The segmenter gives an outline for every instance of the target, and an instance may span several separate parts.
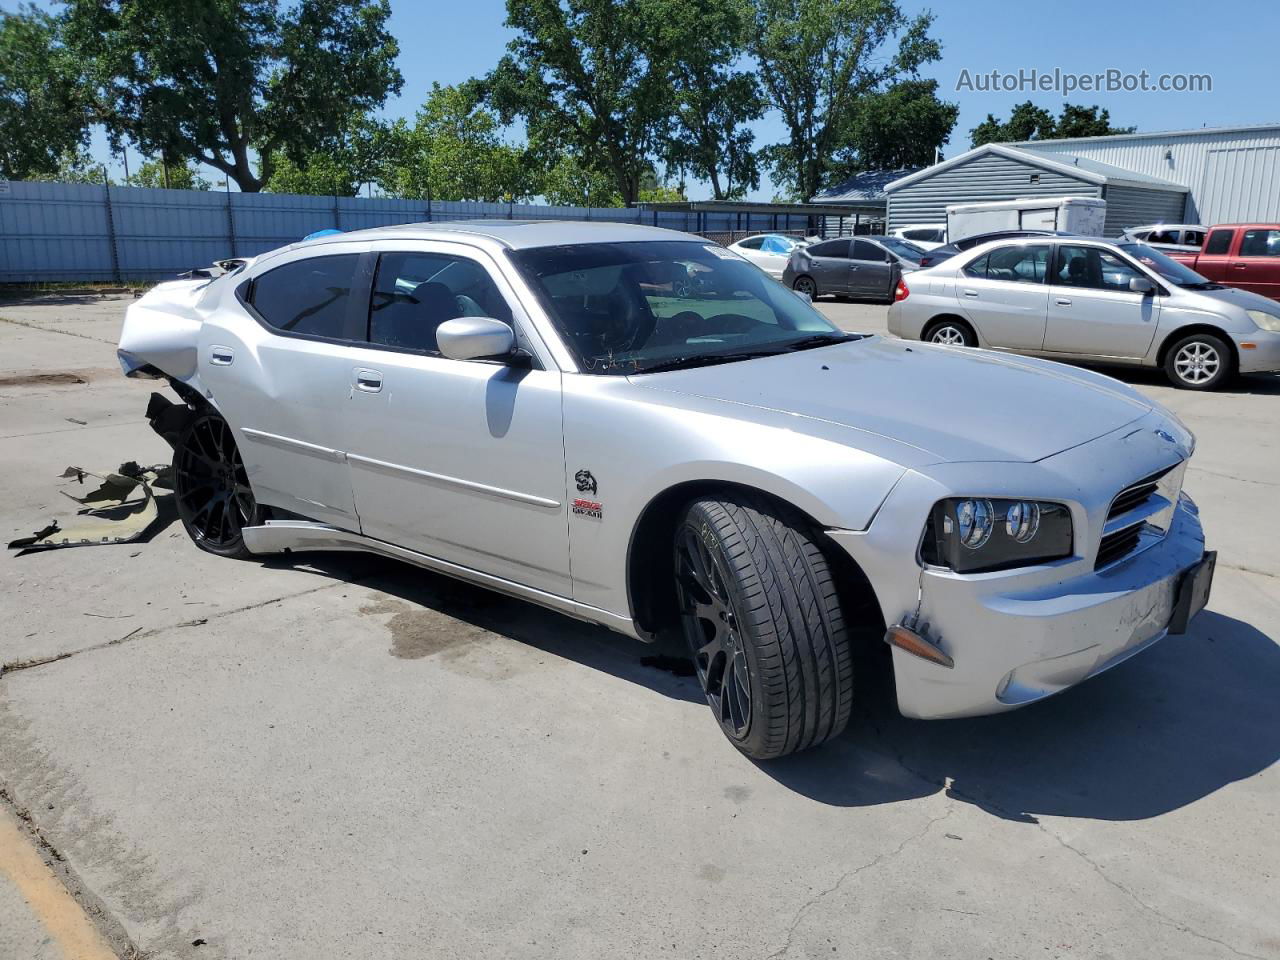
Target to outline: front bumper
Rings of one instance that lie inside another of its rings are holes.
[[[1103,569],[1094,569],[1097,540],[1112,496],[1133,480],[1168,464],[1168,448],[1147,426],[1164,422],[1153,418],[1140,431],[1125,427],[1115,436],[1083,445],[1036,464],[969,464],[937,469],[932,480],[910,471],[892,492],[867,531],[828,531],[860,564],[876,592],[886,624],[905,623],[922,634],[954,662],[949,668],[891,646],[898,704],[903,715],[919,718],[953,718],[1002,712],[1048,697],[1114,666],[1162,638],[1168,633],[1184,574],[1205,558],[1205,541],[1197,510],[1189,498],[1180,495],[1166,534]],[[1066,502],[1084,496],[1071,506],[1081,552],[1065,560],[1017,570],[963,575],[922,564],[900,547],[904,532],[918,538],[925,504],[978,487],[984,479],[1000,487],[982,493],[999,497],[1058,483],[1045,497]],[[1086,496],[1074,478],[1091,475],[1099,479]]]
[[[1260,330],[1250,334],[1236,337],[1239,357],[1239,372],[1244,373],[1280,372],[1280,333]],[[1243,347],[1245,343],[1255,344],[1252,348]]]

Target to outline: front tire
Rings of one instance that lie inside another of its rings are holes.
[[[677,597],[683,629],[703,691],[724,735],[742,752],[755,760],[772,759],[817,745],[841,733],[848,724],[853,698],[853,670],[851,648],[831,568],[801,515],[760,495],[734,493],[689,503],[678,522],[674,541]]]
[[[243,559],[253,556],[245,547],[242,534],[243,528],[261,523],[262,508],[257,505],[230,427],[222,417],[213,412],[205,411],[195,415],[180,434],[174,449],[173,470],[175,499],[179,516],[186,531],[198,548],[219,556]]]
[[[1221,338],[1208,333],[1194,333],[1180,339],[1171,346],[1165,355],[1164,368],[1166,375],[1176,388],[1203,391],[1217,389],[1234,373],[1234,358],[1230,348]]]

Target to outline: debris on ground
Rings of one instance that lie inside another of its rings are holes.
[[[153,488],[172,489],[172,467],[166,464],[144,467],[130,460],[113,472],[96,472],[73,466],[66,469],[60,477],[84,485],[89,477],[102,482],[82,497],[62,490],[70,498],[84,507],[65,528],[56,520],[28,537],[18,539],[8,544],[8,548],[25,552],[46,549],[131,542],[139,538],[159,516]]]

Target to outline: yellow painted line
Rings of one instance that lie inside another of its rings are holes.
[[[13,883],[47,933],[57,944],[66,960],[118,960],[79,905],[44,861],[17,822],[7,811],[0,810],[0,873]]]

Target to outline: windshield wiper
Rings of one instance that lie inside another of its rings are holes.
[[[675,358],[635,369],[634,373],[640,374],[678,370],[778,355],[780,351],[775,348],[731,353],[701,354]]]
[[[1208,290],[1223,289],[1224,285],[1211,281],[1200,281],[1180,284],[1183,289],[1202,290]]]
[[[790,342],[784,345],[783,349],[790,351],[802,350],[848,342],[865,338],[866,334],[849,334],[818,334]]]

